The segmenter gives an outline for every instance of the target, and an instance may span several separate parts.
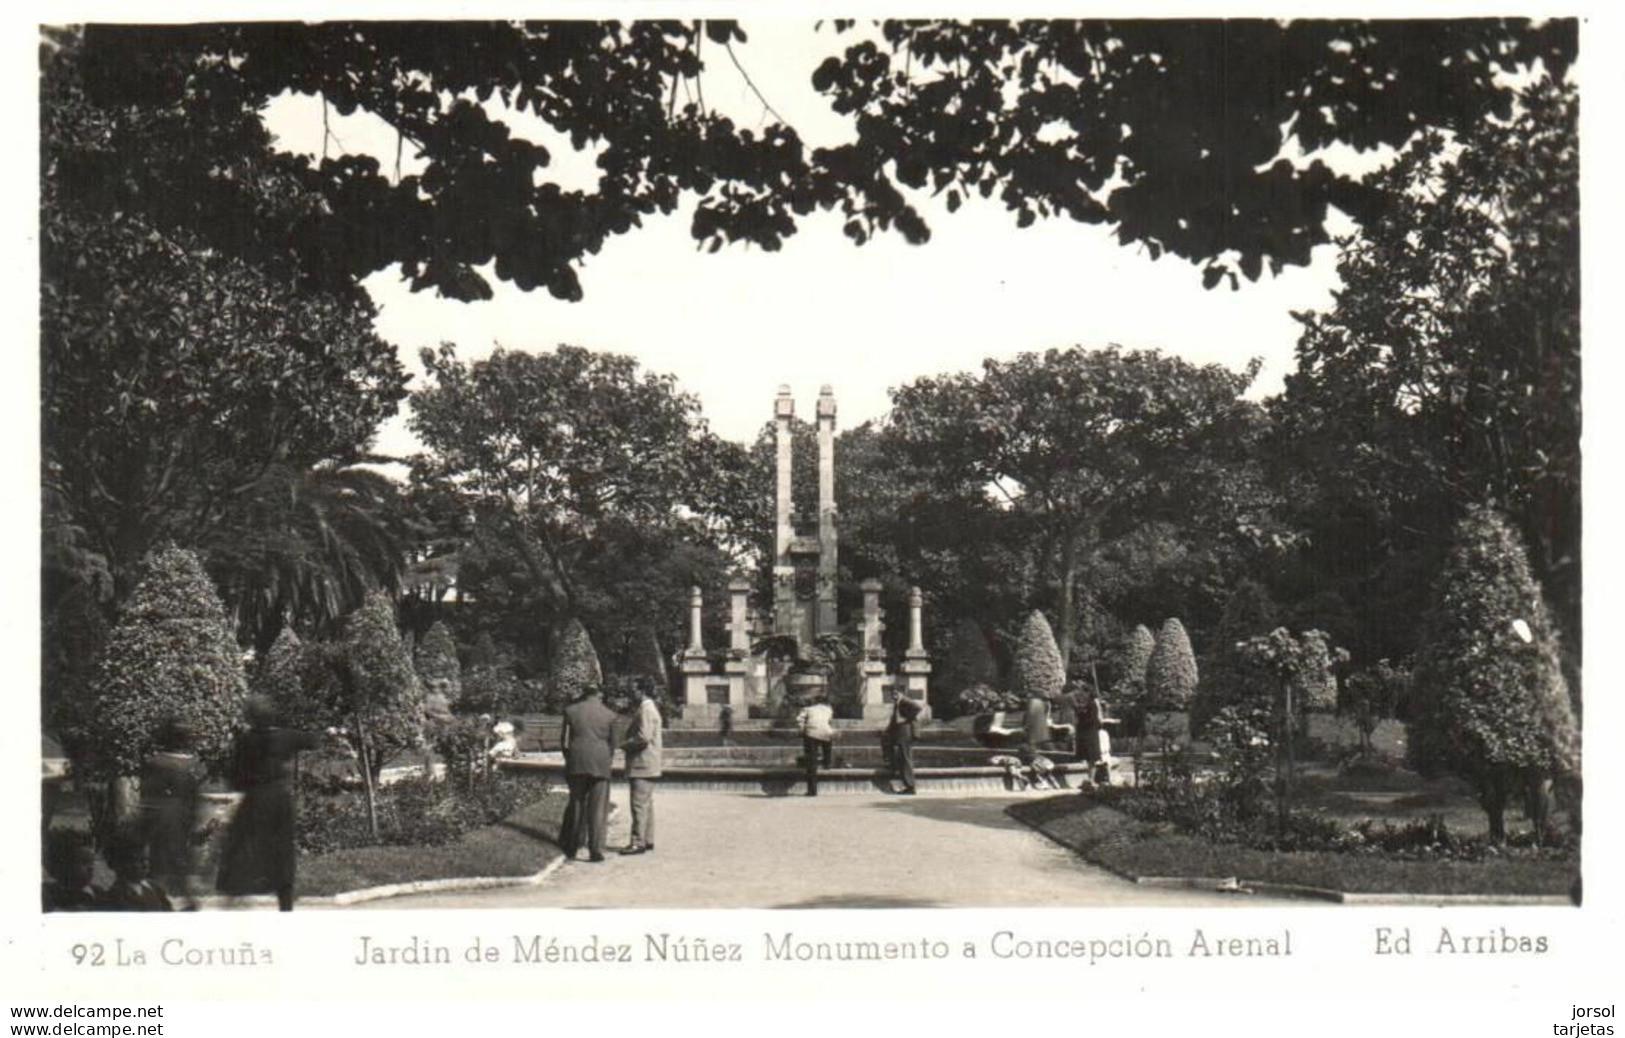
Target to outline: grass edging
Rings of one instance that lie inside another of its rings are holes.
[[[1007,815],[1072,851],[1091,864],[1137,885],[1156,888],[1193,889],[1221,892],[1252,893],[1344,904],[1423,905],[1463,905],[1574,906],[1574,901],[1567,895],[1534,893],[1528,894],[1480,893],[1470,894],[1349,891],[1318,886],[1249,879],[1239,876],[1140,875],[1126,869],[1119,864],[1102,861],[1091,853],[1092,845],[1055,829],[1047,812],[1036,810],[1046,804],[1058,805],[1068,798],[1064,795],[1010,805],[1006,810]],[[1097,804],[1087,808],[1092,812],[1102,812],[1112,820],[1131,821],[1128,816],[1110,807]],[[1055,817],[1069,817],[1077,812],[1069,812]]]
[[[446,876],[370,885],[329,893],[297,895],[297,904],[321,907],[341,907],[366,902],[413,895],[541,885],[568,860],[555,841],[543,832],[529,833],[529,838],[545,847],[543,853],[551,856],[537,872],[502,875]],[[277,902],[274,896],[262,895],[234,898],[212,895],[198,899],[202,907],[212,909],[271,906]],[[511,821],[540,806],[539,802],[522,809],[509,819],[474,830],[462,839],[491,834],[493,830],[512,828]],[[380,848],[367,847],[339,853],[398,850],[401,848]],[[611,802],[607,816],[612,819],[618,815],[619,806]]]

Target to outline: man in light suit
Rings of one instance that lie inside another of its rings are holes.
[[[654,685],[646,681],[639,684],[640,702],[623,747],[626,757],[626,771],[630,784],[631,833],[628,845],[619,852],[627,856],[654,851],[654,791],[662,772],[662,719],[654,697]]]
[[[616,715],[602,701],[600,688],[589,685],[582,696],[565,709],[561,737],[569,799],[560,831],[560,847],[571,861],[583,844],[587,845],[592,863],[604,862],[612,755],[612,731]]]

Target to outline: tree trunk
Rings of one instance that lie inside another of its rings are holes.
[[[1074,642],[1075,620],[1075,590],[1074,585],[1078,562],[1077,538],[1070,533],[1062,534],[1060,550],[1060,576],[1057,643],[1064,671],[1069,670]]]
[[[365,803],[367,808],[370,835],[375,844],[380,840],[371,754],[368,749],[368,744],[363,721],[358,713],[355,718],[360,768],[363,779]]]
[[[1483,780],[1479,795],[1481,804],[1487,815],[1490,842],[1496,846],[1505,843],[1505,811],[1507,799],[1507,789],[1504,776],[1498,773],[1492,773]]]
[[[1552,816],[1553,798],[1553,784],[1551,779],[1543,773],[1536,772],[1526,776],[1525,799],[1525,812],[1530,822],[1537,844],[1543,844],[1548,826]]]

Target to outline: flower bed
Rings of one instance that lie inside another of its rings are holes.
[[[1133,801],[1063,795],[1011,805],[1009,813],[1102,866],[1127,876],[1235,877],[1244,882],[1263,882],[1370,894],[1544,896],[1573,894],[1579,884],[1579,855],[1565,848],[1492,848],[1473,841],[1469,851],[1421,828],[1373,821],[1357,847],[1343,850],[1305,849],[1330,830],[1310,828],[1297,849],[1257,847],[1235,839],[1215,839],[1184,830],[1172,821],[1138,819],[1123,809]]]

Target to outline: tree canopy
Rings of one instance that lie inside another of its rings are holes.
[[[1364,220],[1380,213],[1382,197],[1320,162],[1292,163],[1289,140],[1308,153],[1331,143],[1398,146],[1423,127],[1462,131],[1511,109],[1498,73],[1540,66],[1560,77],[1576,54],[1574,20],[1463,19],[1444,21],[1174,21],[833,23],[828,57],[807,72],[835,112],[851,120],[855,141],[814,149],[776,118],[754,131],[705,106],[703,73],[746,36],[734,22],[359,22],[90,26],[79,39],[86,98],[100,109],[136,105],[152,132],[79,154],[73,180],[104,206],[191,229],[245,255],[294,257],[306,278],[335,287],[396,263],[415,286],[463,300],[490,297],[484,266],[520,287],[579,299],[576,263],[692,194],[692,234],[712,248],[739,241],[774,250],[814,210],[840,210],[854,242],[891,229],[918,243],[931,233],[916,204],[924,191],[945,192],[951,210],[965,194],[998,195],[1024,226],[1049,215],[1114,226],[1121,241],[1204,263],[1206,283],[1307,262],[1333,205]],[[374,156],[297,157],[276,153],[257,112],[284,91],[316,96],[342,114],[364,109],[391,127],[422,168],[404,176]],[[551,149],[593,149],[600,175],[594,191],[566,190],[550,177]],[[558,140],[538,142],[517,135],[491,113],[504,108],[541,119]],[[264,181],[287,185],[281,205],[265,206],[255,194]],[[678,86],[690,82],[697,97],[678,107]]]
[[[1247,475],[1247,446],[1254,437],[1258,408],[1240,398],[1257,369],[1236,373],[1215,365],[1202,367],[1153,351],[1124,351],[1114,347],[1025,353],[1009,361],[985,360],[982,372],[922,378],[893,391],[892,426],[901,445],[935,492],[961,498],[995,498],[1010,516],[1030,525],[1044,545],[1040,557],[1054,576],[1059,646],[1064,663],[1069,663],[1076,619],[1076,582],[1086,561],[1159,519],[1194,527],[1200,522],[1246,534],[1250,506],[1265,504],[1263,488]]]
[[[1532,565],[1572,649],[1580,634],[1580,311],[1577,96],[1573,86],[1543,79],[1524,90],[1508,119],[1478,123],[1453,136],[1424,132],[1372,181],[1394,204],[1343,245],[1335,307],[1303,316],[1297,369],[1277,407],[1279,452],[1312,475],[1306,519],[1320,531],[1322,561],[1369,574],[1387,570],[1394,585],[1426,588],[1413,569],[1440,564],[1453,522],[1474,504],[1493,504],[1513,519],[1529,548]],[[1420,600],[1396,610],[1379,586],[1369,585],[1348,596],[1405,616],[1421,611]],[[1344,536],[1349,522],[1367,532],[1357,539]]]

